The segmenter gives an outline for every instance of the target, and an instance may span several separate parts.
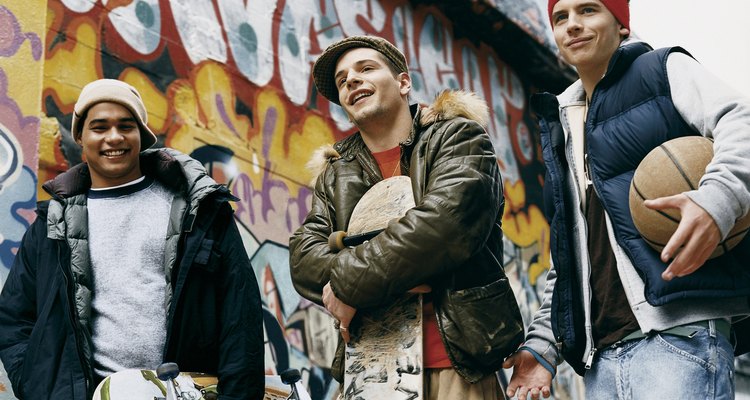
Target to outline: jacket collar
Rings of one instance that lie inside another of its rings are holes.
[[[190,203],[197,202],[210,193],[219,190],[224,192],[229,196],[227,189],[213,180],[208,174],[200,162],[176,150],[167,148],[145,150],[140,156],[141,169],[145,175],[151,176],[170,189],[183,194],[189,199]],[[91,179],[88,164],[82,163],[71,168],[43,185],[44,190],[57,200],[62,200],[86,193],[91,188]]]
[[[652,47],[646,43],[635,39],[627,39],[620,45],[611,58],[604,76],[596,87],[607,87],[617,82],[628,69],[633,62],[640,56],[652,50]],[[572,84],[562,93],[557,97],[561,108],[570,106],[583,105],[585,102],[585,92],[580,78]]]
[[[485,101],[472,92],[460,90],[447,90],[440,93],[430,105],[423,107],[416,104],[411,105],[410,109],[413,119],[412,129],[409,135],[400,145],[408,147],[416,141],[421,130],[437,122],[461,117],[476,121],[486,127],[489,120],[489,110]],[[333,147],[339,154],[341,158],[353,158],[356,153],[366,148],[360,133],[357,132],[336,143]]]

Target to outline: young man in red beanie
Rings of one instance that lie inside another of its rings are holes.
[[[750,171],[746,165],[750,154],[750,102],[711,75],[681,48],[652,49],[645,43],[630,39],[629,12],[627,0],[550,0],[549,15],[561,57],[576,68],[580,79],[557,97],[547,93],[534,96],[531,102],[540,119],[542,151],[547,171],[544,186],[547,217],[550,222],[553,266],[548,275],[543,303],[529,328],[525,343],[504,365],[515,369],[506,393],[523,398],[548,397],[556,365],[565,360],[583,377],[587,399],[636,399],[661,398],[727,399],[734,398],[732,321],[750,314],[750,279],[746,269],[750,240],[746,240],[725,255],[709,260],[709,255],[750,208]],[[677,230],[660,254],[649,247],[634,227],[628,205],[628,190],[635,169],[648,152],[668,140],[688,135],[702,135],[714,140],[714,157],[697,189],[677,195],[648,201],[646,206],[659,210],[677,209],[682,217]]]
[[[163,361],[176,362],[182,370],[217,374],[219,399],[261,399],[264,394],[263,337],[262,314],[259,290],[228,203],[234,198],[227,189],[209,177],[200,162],[169,148],[149,149],[158,140],[147,125],[148,114],[138,91],[126,82],[104,78],[85,85],[74,107],[71,132],[86,160],[42,185],[52,199],[39,203],[35,221],[24,236],[0,298],[0,355],[18,399],[90,399],[98,382],[110,374],[126,369],[156,369]]]

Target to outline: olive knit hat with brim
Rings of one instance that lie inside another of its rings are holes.
[[[404,54],[391,43],[385,39],[374,36],[351,36],[336,42],[327,47],[324,51],[317,59],[313,67],[313,77],[317,90],[326,98],[339,106],[338,91],[334,77],[336,65],[339,59],[343,53],[350,49],[357,48],[370,48],[379,52],[392,64],[395,69],[396,73],[408,72],[407,63]]]
[[[156,143],[157,139],[155,135],[147,126],[148,116],[145,106],[139,93],[134,87],[124,82],[113,79],[99,79],[88,84],[83,88],[74,107],[71,129],[72,136],[77,142],[81,135],[84,122],[83,118],[87,111],[93,106],[99,103],[106,102],[111,102],[119,104],[127,108],[131,113],[139,126],[141,141],[141,146],[140,151],[144,151]]]

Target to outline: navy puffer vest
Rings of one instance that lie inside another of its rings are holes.
[[[634,43],[620,47],[610,62],[608,72],[595,88],[590,104],[585,127],[587,152],[591,178],[601,201],[612,221],[617,242],[623,248],[644,281],[647,301],[653,305],[661,305],[675,300],[689,298],[726,297],[750,295],[750,269],[746,266],[750,258],[750,236],[746,238],[729,253],[708,261],[703,267],[688,276],[666,281],[660,277],[667,265],[660,260],[659,254],[643,240],[633,224],[628,203],[628,192],[634,172],[641,160],[653,149],[668,140],[683,136],[700,134],[691,129],[681,117],[672,102],[666,68],[667,56],[673,52],[687,52],[677,47],[651,51],[644,43]],[[546,156],[562,157],[564,152],[549,152],[544,156],[547,168],[566,164],[565,160],[550,160]],[[552,227],[552,231],[572,236],[569,227]],[[552,138],[554,132],[543,132],[543,136],[550,135],[546,140],[553,142],[561,140]],[[548,109],[542,116],[560,118]],[[574,265],[559,265],[556,258],[556,268],[574,268]],[[551,121],[543,129],[560,123]]]

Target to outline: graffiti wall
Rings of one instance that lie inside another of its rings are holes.
[[[216,180],[227,185],[238,198],[235,214],[263,296],[266,340],[266,372],[272,374],[290,367],[301,369],[304,382],[314,399],[332,399],[338,387],[328,374],[337,338],[326,310],[300,297],[292,288],[288,262],[288,238],[307,214],[311,202],[310,174],[304,167],[314,149],[350,134],[354,129],[341,110],[317,94],[311,80],[312,62],[328,44],[350,35],[375,34],[388,38],[405,52],[411,69],[414,101],[427,103],[444,88],[463,88],[475,91],[487,101],[493,114],[489,128],[505,180],[507,207],[503,222],[506,235],[505,264],[527,319],[538,306],[549,261],[548,226],[540,210],[542,170],[534,123],[528,109],[528,97],[533,86],[505,64],[502,57],[478,38],[456,38],[449,18],[432,5],[413,6],[408,0],[182,0],[178,1],[12,0],[10,6],[0,6],[0,284],[4,281],[22,235],[33,219],[34,201],[49,198],[40,188],[42,183],[81,161],[81,153],[69,131],[73,106],[82,86],[97,78],[117,78],[136,86],[143,96],[149,113],[149,125],[159,138],[158,145],[174,147],[202,161]],[[569,371],[558,374],[559,394],[577,396],[578,387]]]
[[[43,44],[45,33],[44,21],[46,1],[32,0],[23,3],[15,2],[0,4],[0,287],[4,283],[18,246],[25,231],[33,220],[35,209],[40,122],[39,99],[41,95],[44,58]],[[4,371],[0,367],[0,398],[7,395],[10,390]]]

